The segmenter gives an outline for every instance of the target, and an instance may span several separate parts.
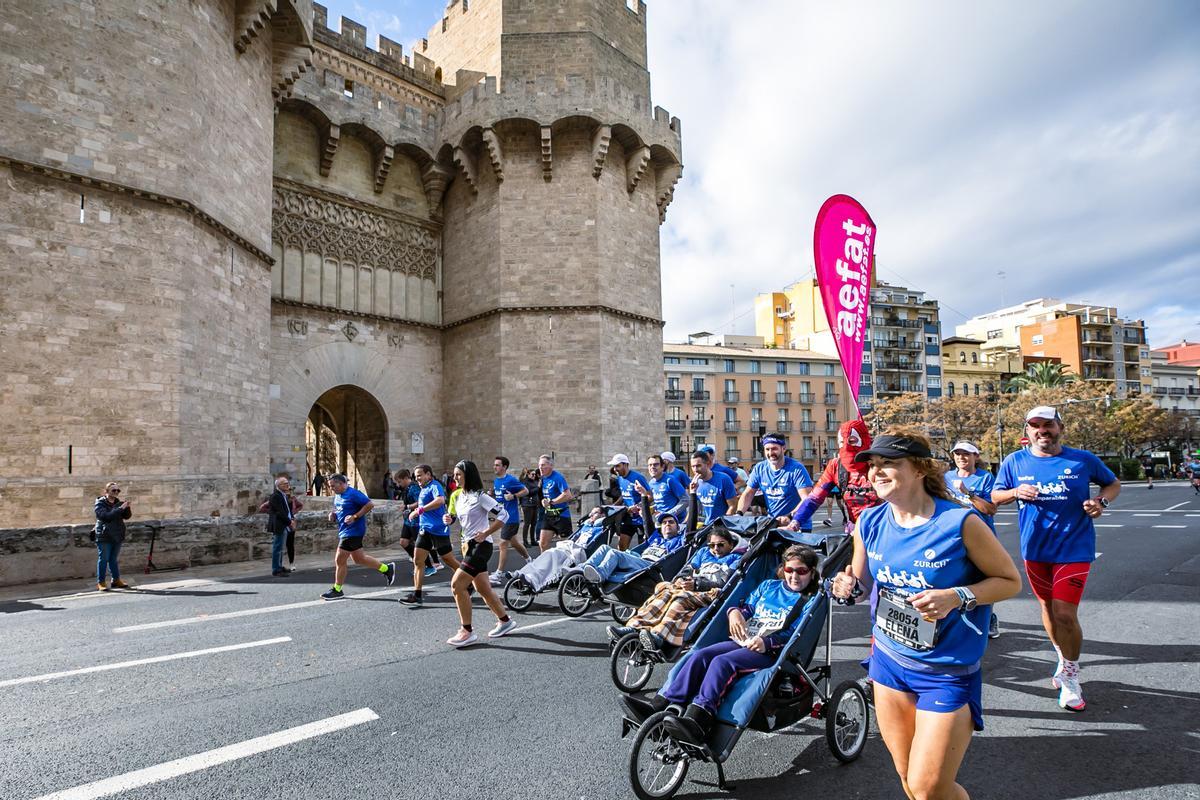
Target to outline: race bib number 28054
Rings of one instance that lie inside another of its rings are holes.
[[[936,620],[931,621],[923,618],[919,612],[906,602],[906,597],[882,588],[878,592],[875,626],[885,635],[900,644],[915,650],[931,650],[936,642],[937,627]]]

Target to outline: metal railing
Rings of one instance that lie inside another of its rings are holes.
[[[797,402],[803,404],[810,404],[815,402],[815,394],[811,393],[801,393],[797,395]]]
[[[789,420],[777,420],[775,423],[776,430],[783,432],[791,432],[793,423]]]
[[[750,402],[755,403],[761,403],[765,401],[765,393],[759,392],[751,392],[749,396]]]
[[[792,396],[791,392],[777,392],[775,396],[776,400],[775,402],[779,404],[786,404],[791,402]]]
[[[728,420],[724,420],[724,431],[729,432],[736,432],[740,430],[740,421],[736,420],[730,420],[726,419]]]
[[[740,402],[740,392],[735,391],[731,392],[724,392],[723,397],[723,401],[727,403],[735,403]]]
[[[690,399],[694,401],[706,401],[710,399],[711,392],[707,390],[692,390],[690,393]]]
[[[696,431],[706,431],[711,429],[711,420],[691,420],[691,430]]]
[[[806,421],[808,420],[799,422],[799,428],[800,432],[805,433],[811,433],[815,431],[815,427],[816,423],[813,421]]]
[[[680,419],[666,419],[666,431],[683,431],[685,428],[685,421]]]
[[[742,455],[740,449],[725,449],[725,456],[726,460],[733,458],[741,459]]]
[[[685,393],[683,390],[675,389],[667,389],[665,392],[665,399],[668,401],[683,401],[685,397]]]

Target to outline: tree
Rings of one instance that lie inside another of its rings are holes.
[[[1031,363],[1023,374],[1015,376],[1008,382],[1008,391],[1022,391],[1033,388],[1049,388],[1065,386],[1077,382],[1079,377],[1073,374],[1065,372],[1065,367],[1060,363],[1046,361]]]
[[[1055,407],[1062,418],[1065,428],[1063,444],[1101,454],[1111,451],[1118,446],[1120,439],[1117,426],[1104,400],[1112,395],[1113,387],[1110,383],[1078,381],[1065,386],[1028,388],[1016,394],[1006,394],[1001,399],[1001,416],[1003,421],[1005,453],[1012,452],[1020,447],[1019,440],[1024,434],[1024,415],[1033,407],[1044,405]]]
[[[964,440],[970,441],[986,453],[990,450],[995,455],[996,440],[994,434],[996,422],[996,396],[979,396],[959,395],[952,397],[944,396],[931,402],[930,412],[932,427],[941,431],[941,441],[936,443],[948,452],[955,442]]]
[[[886,429],[897,426],[917,427],[928,432],[929,426],[929,416],[926,396],[922,393],[910,392],[876,402],[865,419],[873,436],[877,436]]]
[[[1116,424],[1116,433],[1122,454],[1126,458],[1132,458],[1145,450],[1161,431],[1168,418],[1167,411],[1156,406],[1150,397],[1138,397],[1113,403],[1112,416]]]

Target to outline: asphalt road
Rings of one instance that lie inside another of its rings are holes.
[[[457,623],[445,577],[439,575],[425,607],[414,611],[395,602],[407,587],[408,565],[391,591],[378,574],[352,571],[346,602],[313,602],[330,581],[329,560],[312,558],[291,579],[272,579],[265,563],[142,576],[139,591],[101,595],[60,584],[0,592],[0,798],[227,798],[438,798],[600,799],[630,797],[616,691],[609,680],[603,611],[575,621],[560,617],[549,594],[519,619],[521,628],[505,639],[458,652],[443,644]],[[1100,522],[1097,560],[1081,611],[1086,634],[1082,676],[1089,710],[1079,716],[1059,709],[1048,680],[1055,663],[1028,590],[999,608],[1004,631],[984,657],[986,730],[974,738],[959,779],[976,798],[1200,798],[1200,497],[1180,483],[1153,490],[1132,484]],[[819,725],[806,721],[775,734],[747,733],[726,765],[735,792],[719,793],[711,765],[694,765],[680,798],[893,798],[901,794],[883,743],[873,734],[860,761],[844,767],[831,758]],[[859,676],[869,626],[860,607],[834,612],[835,680]],[[1000,515],[998,532],[1014,554],[1018,537],[1012,512]],[[477,600],[476,628],[486,632],[495,620]]]

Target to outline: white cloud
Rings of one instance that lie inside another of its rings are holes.
[[[910,281],[942,302],[945,332],[967,315],[1037,296],[1080,297],[1147,320],[1154,345],[1180,338],[1188,324],[1185,297],[1200,297],[1200,71],[1200,19],[1194,6],[1180,1],[1136,8],[1116,3],[1055,2],[1020,8],[1000,3],[826,3],[761,0],[753,4],[663,0],[649,5],[650,56],[655,101],[683,119],[685,172],[663,230],[664,312],[668,339],[701,329],[716,330],[739,314],[738,332],[752,332],[753,294],[778,288],[811,270],[811,225],[818,206],[830,193],[847,192],[864,202],[879,226],[879,272],[884,280]],[[728,284],[737,284],[736,315]],[[995,276],[1001,269],[1008,275],[1001,288]]]

